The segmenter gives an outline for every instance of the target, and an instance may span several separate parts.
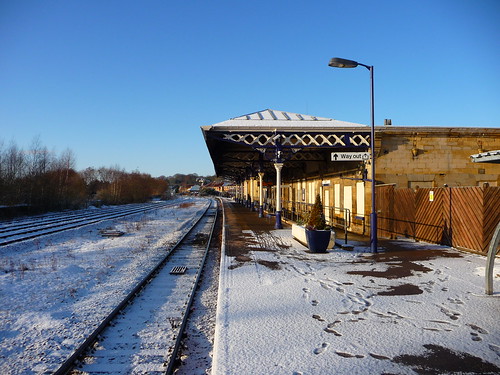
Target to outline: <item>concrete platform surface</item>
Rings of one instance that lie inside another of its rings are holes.
[[[494,295],[484,295],[484,277],[485,257],[462,252],[448,247],[408,241],[380,241],[387,251],[370,255],[367,240],[359,237],[352,250],[333,249],[324,254],[313,254],[291,237],[291,229],[274,230],[274,219],[258,218],[258,214],[230,201],[225,201],[225,217],[214,353],[213,374],[287,374],[291,375],[322,374],[409,374],[500,373],[500,326],[498,316],[500,309],[500,271],[495,272]]]

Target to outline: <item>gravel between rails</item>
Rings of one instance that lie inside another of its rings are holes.
[[[214,334],[215,330],[217,304],[221,249],[222,215],[219,215],[216,225],[213,241],[207,257],[206,263],[201,280],[201,284],[196,294],[190,318],[187,326],[185,339],[180,354],[180,364],[175,373],[177,375],[198,375],[211,374],[212,366]]]

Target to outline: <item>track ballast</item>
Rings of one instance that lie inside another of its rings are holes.
[[[176,359],[189,312],[210,244],[217,216],[217,205],[215,201],[211,201],[206,211],[181,240],[170,250],[166,256],[132,291],[75,351],[55,373],[57,375],[70,373],[75,374],[139,374],[172,373],[176,365]]]

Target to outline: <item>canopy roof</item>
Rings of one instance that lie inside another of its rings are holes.
[[[217,175],[236,180],[250,176],[255,176],[259,171],[274,175],[274,162],[284,162],[283,177],[289,176],[294,178],[306,176],[308,170],[323,168],[327,164],[332,168],[341,167],[338,163],[334,166],[328,163],[332,151],[366,151],[370,144],[370,127],[365,125],[347,122],[327,118],[268,109],[237,117],[215,124],[201,127],[209,151],[216,171]]]
[[[496,150],[494,151],[490,151],[477,154],[474,154],[470,156],[472,162],[487,163],[495,163],[499,164],[500,162],[500,150]]]
[[[328,118],[300,114],[269,109],[264,110],[236,117],[213,125],[201,127],[205,130],[213,128],[220,129],[247,129],[251,130],[266,129],[277,129],[281,131],[303,129],[314,129],[318,130],[322,129],[341,128],[349,128],[366,127],[366,125],[336,120]]]

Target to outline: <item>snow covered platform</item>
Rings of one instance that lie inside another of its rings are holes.
[[[500,269],[495,272],[494,296],[484,295],[484,279],[485,257],[461,252],[448,247],[402,241],[379,241],[387,251],[370,255],[368,242],[355,241],[353,251],[334,249],[325,254],[313,254],[291,237],[291,227],[275,231],[270,221],[258,218],[256,213],[226,200],[225,237],[221,264],[218,307],[214,349],[213,374],[315,374],[370,374],[393,373],[401,374],[466,372],[500,373],[500,325],[497,318],[500,305]]]

